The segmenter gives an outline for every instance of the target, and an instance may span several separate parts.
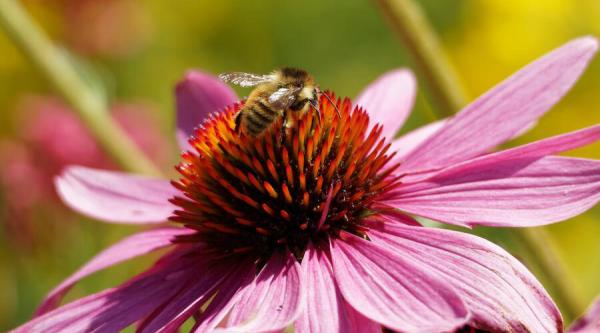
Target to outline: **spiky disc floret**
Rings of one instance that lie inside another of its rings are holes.
[[[385,167],[393,155],[387,155],[389,146],[381,136],[381,125],[376,125],[369,131],[369,118],[366,112],[358,107],[353,109],[350,100],[336,101],[341,117],[324,95],[320,97],[321,119],[312,108],[284,130],[280,120],[259,137],[250,137],[234,131],[234,116],[244,104],[236,104],[213,116],[197,129],[190,142],[195,151],[185,152],[177,169],[183,177],[172,184],[184,195],[173,198],[171,202],[180,207],[170,219],[198,231],[178,241],[201,241],[218,255],[246,255],[260,261],[268,259],[273,252],[287,247],[300,261],[309,241],[317,243],[328,237],[338,237],[341,230],[365,237],[366,228],[361,224],[365,215],[374,213],[370,206],[379,196],[399,181],[390,175],[396,166]]]

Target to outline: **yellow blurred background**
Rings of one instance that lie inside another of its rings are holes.
[[[173,138],[174,115],[173,86],[186,70],[195,68],[214,73],[237,70],[263,73],[284,65],[306,68],[315,75],[321,86],[352,97],[366,84],[387,70],[412,64],[401,44],[390,31],[374,4],[367,0],[329,1],[310,0],[299,2],[222,0],[218,1],[54,0],[27,0],[24,4],[57,44],[61,44],[74,60],[107,96],[118,119],[151,153],[151,157],[168,173],[177,160],[177,151]],[[51,87],[0,31],[0,197],[0,331],[4,331],[28,319],[45,293],[103,248],[137,229],[92,221],[70,212],[59,203],[50,186],[51,177],[66,163],[80,163],[95,166],[112,166],[90,142],[79,156],[78,147],[70,147],[71,156],[62,156],[63,148],[79,141],[77,123],[55,97]],[[471,99],[476,97],[530,61],[573,38],[589,34],[600,36],[600,0],[566,1],[552,0],[531,2],[511,0],[468,1],[428,0],[420,2],[438,34]],[[576,293],[587,303],[600,291],[600,210],[599,206],[575,219],[547,227],[574,281],[571,292]],[[600,59],[595,59],[574,89],[531,131],[511,144],[527,142],[600,122]],[[141,270],[152,258],[143,258],[111,268],[84,280],[70,294],[70,299],[112,286]],[[421,84],[415,112],[402,132],[433,120],[425,86]],[[596,144],[569,153],[578,156],[600,159],[600,144]],[[479,233],[513,249],[505,239],[507,231],[482,229]]]

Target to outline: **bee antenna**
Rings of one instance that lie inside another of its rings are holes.
[[[316,111],[319,122],[320,122],[321,118],[321,114],[318,103],[314,100],[309,100],[309,103],[315,110]]]
[[[328,100],[333,106],[336,111],[339,118],[341,118],[341,114],[336,104],[336,102],[335,104],[327,93],[323,93]]]

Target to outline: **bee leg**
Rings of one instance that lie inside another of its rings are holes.
[[[317,114],[317,119],[320,124],[321,121],[321,113],[317,102],[315,101],[317,100],[309,100],[309,103],[314,109]]]
[[[279,139],[280,143],[283,143],[284,141],[284,136],[288,135],[287,134],[288,117],[288,113],[286,112],[285,112],[282,117],[281,126],[279,135]]]
[[[234,128],[235,132],[239,134],[240,133],[241,125],[241,112],[238,112],[234,117],[235,126]]]
[[[339,118],[341,118],[341,114],[338,108],[336,103],[332,100],[328,94],[324,93],[325,96],[327,100],[331,103],[335,110]]]

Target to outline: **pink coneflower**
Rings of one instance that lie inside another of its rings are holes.
[[[180,132],[190,137],[178,169],[182,177],[172,182],[72,166],[56,182],[65,202],[78,211],[106,221],[138,224],[161,223],[168,219],[180,223],[180,227],[164,227],[135,234],[98,255],[49,294],[33,320],[15,331],[96,331],[115,332],[135,323],[140,332],[174,331],[193,316],[193,331],[262,332],[280,331],[292,324],[297,332],[381,332],[382,328],[405,332],[442,332],[461,330],[556,332],[564,329],[559,311],[539,282],[517,260],[497,246],[481,238],[459,232],[422,227],[412,216],[417,215],[456,225],[531,226],[556,222],[583,212],[600,200],[600,161],[550,156],[600,139],[600,125],[491,154],[493,147],[521,133],[562,97],[580,75],[598,47],[593,37],[575,40],[530,65],[471,104],[454,117],[393,140],[393,136],[411,110],[415,87],[413,76],[407,70],[391,71],[371,85],[352,103],[348,99],[337,102],[341,118],[326,98],[320,98],[321,119],[313,111],[300,118],[288,132],[277,126],[260,138],[243,137],[233,131],[233,116],[240,107],[230,89],[209,76],[193,72],[177,87],[178,111]],[[172,248],[153,267],[121,285],[56,308],[64,293],[81,278],[115,263],[165,247]],[[227,106],[224,111],[207,117],[208,112]]]

